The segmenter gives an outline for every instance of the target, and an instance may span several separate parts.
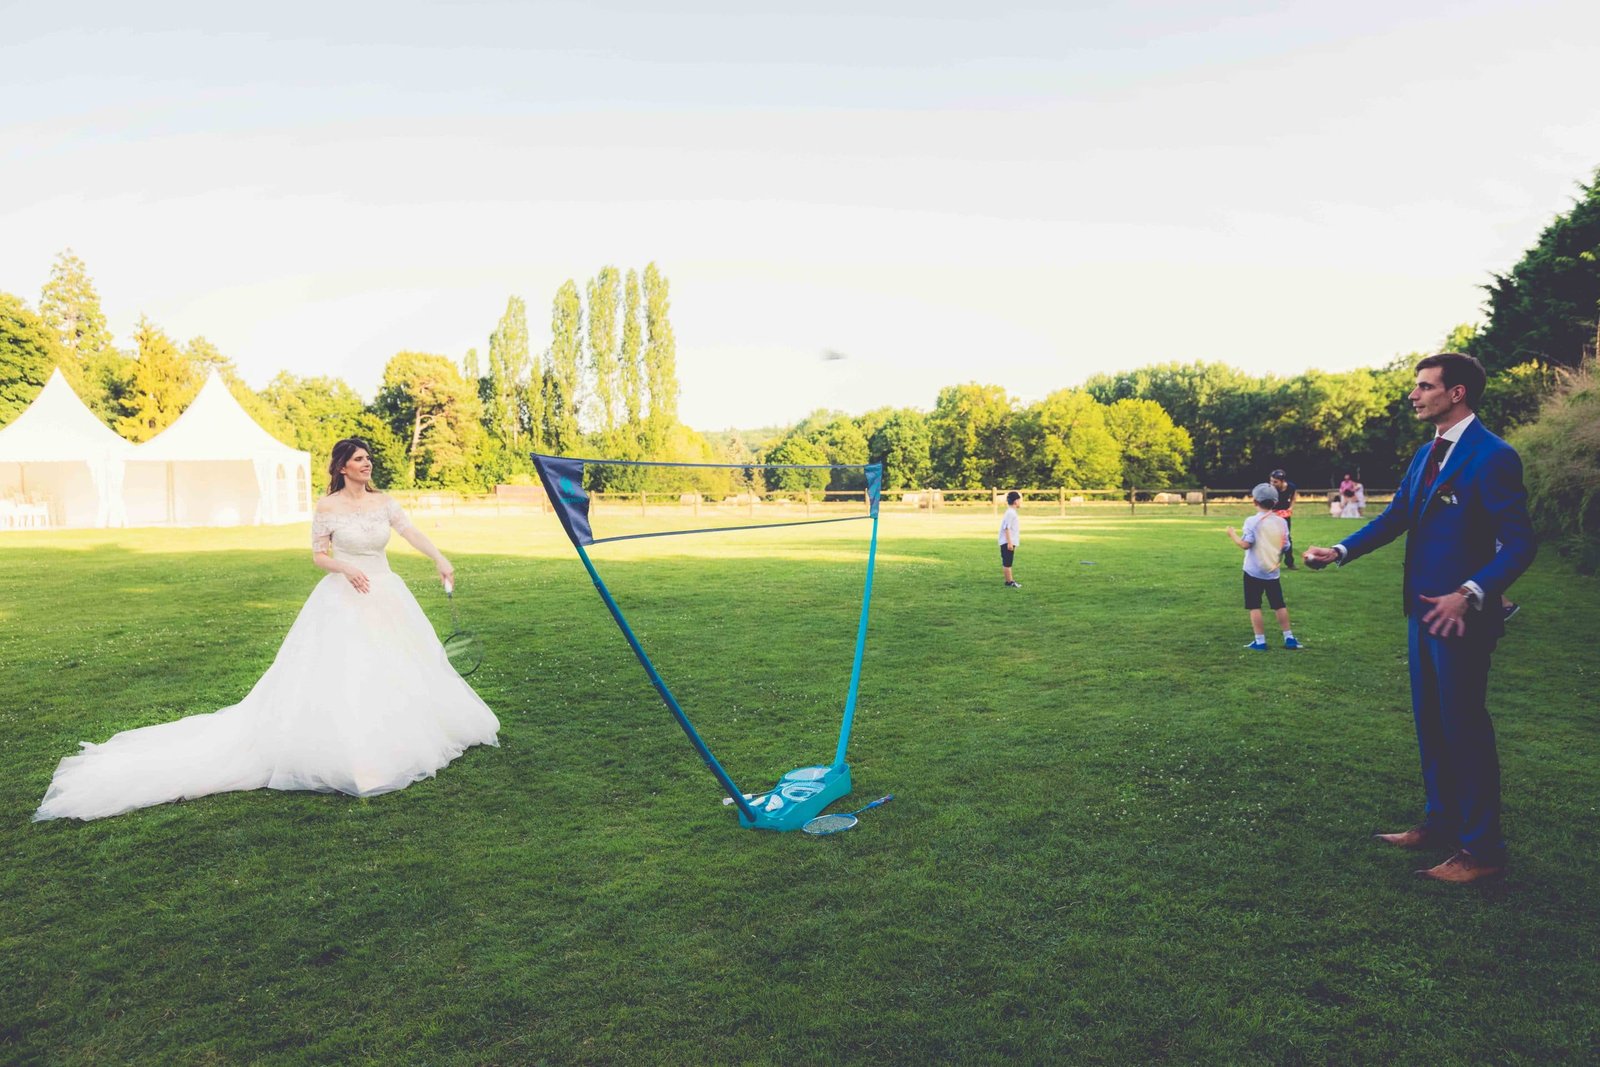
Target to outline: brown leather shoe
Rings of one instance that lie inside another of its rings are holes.
[[[1420,824],[1402,832],[1374,834],[1375,839],[1396,847],[1409,850],[1418,850],[1441,845],[1455,843],[1445,841],[1440,834],[1424,824]]]
[[[1482,862],[1462,848],[1437,866],[1414,872],[1419,876],[1450,883],[1463,884],[1503,875],[1506,870],[1505,864],[1491,865]]]

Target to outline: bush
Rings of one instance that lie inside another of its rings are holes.
[[[1592,574],[1600,565],[1600,374],[1592,360],[1566,376],[1544,404],[1537,419],[1510,435],[1523,458],[1531,514],[1536,528],[1564,554],[1576,555],[1581,570]]]

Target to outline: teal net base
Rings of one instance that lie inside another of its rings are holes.
[[[789,772],[769,791],[751,798],[749,804],[754,813],[754,819],[747,817],[742,811],[739,815],[740,825],[746,828],[776,831],[797,831],[833,803],[851,792],[851,779],[848,765],[837,767],[803,767]]]

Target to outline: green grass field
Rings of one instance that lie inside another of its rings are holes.
[[[314,581],[304,528],[6,535],[0,542],[0,855],[0,1060],[9,1063],[708,1063],[1593,1062],[1600,1054],[1600,711],[1600,588],[1546,555],[1514,590],[1525,606],[1496,657],[1491,700],[1501,747],[1513,871],[1503,883],[1461,890],[1420,882],[1417,858],[1373,844],[1370,833],[1410,825],[1421,803],[1404,659],[1398,545],[1343,571],[1285,575],[1300,652],[1247,653],[1237,552],[1221,529],[1244,516],[1106,512],[1025,518],[1016,592],[1001,588],[991,515],[886,517],[852,765],[858,802],[898,794],[851,833],[825,839],[744,831],[652,690],[550,517],[426,519],[421,524],[457,564],[465,618],[489,643],[476,686],[502,719],[501,748],[475,748],[432,780],[374,799],[264,792],[209,797],[90,823],[29,823],[57,761],[82,741],[235,703],[264,670]],[[866,524],[597,546],[600,568],[720,760],[748,790],[832,753],[859,602]],[[396,540],[390,554],[441,628],[449,613],[425,560]],[[1294,523],[1298,543],[1327,543],[1355,526],[1309,515]]]

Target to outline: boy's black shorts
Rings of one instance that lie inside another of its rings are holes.
[[[1276,578],[1267,580],[1257,578],[1244,572],[1244,605],[1247,610],[1260,609],[1263,592],[1270,606],[1274,610],[1286,607],[1280,580]]]
[[[1014,554],[1014,550],[1006,546],[1000,545],[1000,552],[1002,563],[1004,567],[1011,567],[1013,564]]]

